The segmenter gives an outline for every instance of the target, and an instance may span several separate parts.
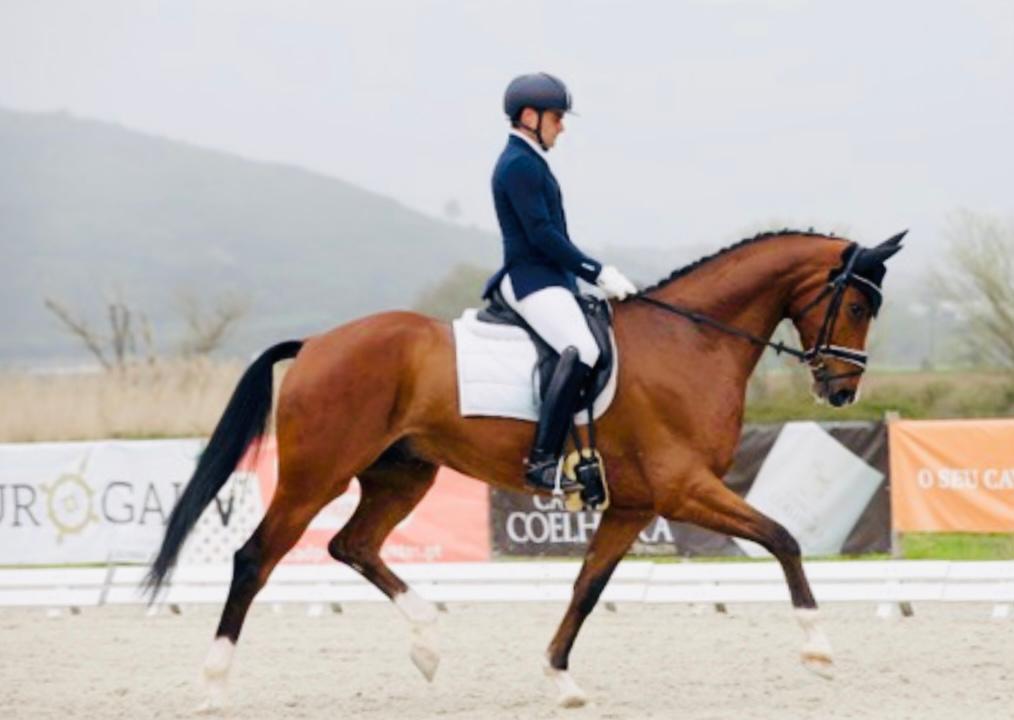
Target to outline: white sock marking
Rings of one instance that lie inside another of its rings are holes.
[[[215,711],[227,706],[227,693],[228,675],[231,668],[235,647],[232,641],[225,637],[218,637],[213,642],[206,657],[203,669],[203,677],[206,694],[206,699],[198,710],[204,712]]]
[[[567,670],[560,670],[554,668],[546,661],[543,668],[546,676],[552,680],[558,691],[557,701],[559,706],[567,708],[581,707],[586,704],[587,698],[584,692],[577,684]]]
[[[435,623],[437,619],[437,609],[434,604],[424,599],[409,588],[407,591],[396,596],[393,600],[394,604],[413,625],[420,624],[427,625]]]
[[[832,654],[832,649],[829,641],[818,623],[820,615],[817,608],[797,608],[795,612],[797,619],[805,634],[805,638],[801,653],[803,663],[811,670],[825,678],[831,678]]]
[[[428,681],[432,681],[440,661],[439,648],[436,633],[437,609],[435,605],[421,597],[409,588],[407,591],[394,597],[392,602],[411,624],[412,638],[410,657],[416,666]]]

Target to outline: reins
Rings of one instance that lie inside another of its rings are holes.
[[[805,352],[788,346],[780,341],[775,343],[760,337],[749,332],[729,325],[696,311],[664,302],[648,296],[639,294],[632,298],[688,319],[695,323],[708,326],[730,335],[744,339],[756,345],[772,348],[777,354],[786,353],[805,363],[807,357]]]
[[[867,353],[854,349],[830,344],[846,286],[851,282],[861,282],[880,293],[880,289],[875,283],[854,274],[854,268],[861,251],[853,244],[854,249],[845,265],[844,269],[831,280],[818,295],[801,310],[796,318],[802,318],[830,294],[831,298],[814,346],[808,350],[802,350],[787,346],[782,342],[773,342],[742,329],[727,324],[698,311],[672,304],[641,294],[632,298],[687,319],[697,324],[711,327],[726,334],[746,340],[755,345],[773,349],[778,354],[784,353],[813,368],[818,381],[828,383],[835,379],[860,375],[866,369]],[[857,366],[858,370],[829,376],[822,361],[814,366],[814,362],[830,356]]]

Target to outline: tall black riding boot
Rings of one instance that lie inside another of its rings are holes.
[[[526,481],[537,489],[554,489],[558,463],[581,390],[591,370],[578,360],[578,353],[575,347],[568,347],[563,352],[552,376],[542,403],[532,451],[526,463]]]

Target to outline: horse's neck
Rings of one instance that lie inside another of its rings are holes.
[[[813,267],[818,262],[820,242],[808,237],[784,236],[737,248],[706,263],[689,274],[657,289],[651,295],[664,302],[691,308],[713,319],[767,340],[784,315],[787,305],[805,277],[813,274]],[[745,374],[751,372],[763,351],[763,347],[740,341],[732,341],[728,343],[731,352],[741,357]]]

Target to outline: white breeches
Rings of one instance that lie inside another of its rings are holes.
[[[569,346],[576,347],[581,362],[591,368],[597,362],[600,353],[596,342],[573,293],[565,287],[549,287],[533,292],[518,302],[515,296],[509,275],[505,275],[499,286],[507,304],[513,309],[559,354]]]

